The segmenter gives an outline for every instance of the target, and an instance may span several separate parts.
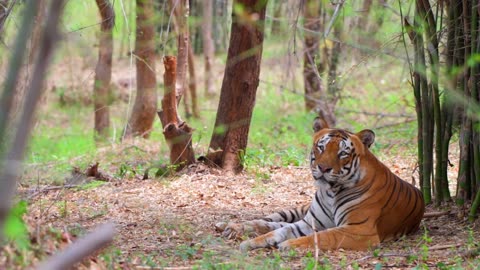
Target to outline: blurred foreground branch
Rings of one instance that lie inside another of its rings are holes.
[[[68,269],[74,265],[74,264],[80,262],[84,258],[110,243],[113,239],[115,232],[115,227],[113,223],[107,223],[100,226],[92,232],[75,242],[63,251],[58,253],[50,258],[39,266],[38,270],[57,270]]]
[[[10,208],[12,199],[15,193],[16,183],[21,171],[22,162],[32,126],[35,111],[39,100],[41,96],[43,83],[55,44],[58,39],[57,27],[62,9],[64,5],[64,0],[53,0],[50,6],[48,19],[44,30],[41,37],[37,60],[34,66],[32,79],[26,93],[26,97],[23,106],[22,111],[11,146],[1,164],[0,183],[0,235],[3,234],[3,225]],[[23,34],[28,35],[31,29],[31,22],[28,18],[24,18],[24,22],[29,24],[25,26],[27,31]],[[35,11],[37,0],[30,0],[27,7],[32,7]],[[18,49],[24,48],[26,41],[21,35],[18,41],[25,41]],[[20,59],[14,59],[11,69],[22,63],[14,63]],[[4,140],[6,136],[2,136],[0,139]],[[5,89],[10,90],[13,95],[13,89]],[[15,83],[11,86],[15,88]],[[24,16],[28,16],[27,12]]]

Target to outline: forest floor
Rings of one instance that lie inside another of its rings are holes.
[[[50,80],[45,106],[36,129],[19,191],[20,198],[27,200],[28,210],[24,218],[28,226],[31,249],[21,251],[13,244],[7,245],[0,254],[0,270],[32,268],[40,261],[64,248],[99,224],[109,221],[116,223],[117,232],[114,242],[108,247],[78,265],[78,269],[315,269],[376,269],[383,268],[402,269],[415,267],[426,268],[476,268],[480,263],[476,258],[477,244],[480,240],[478,222],[470,223],[466,221],[466,214],[453,205],[444,205],[440,209],[429,206],[427,212],[449,211],[437,217],[424,219],[420,231],[395,242],[388,242],[375,249],[363,252],[344,250],[315,253],[315,251],[293,251],[282,253],[272,249],[261,249],[242,254],[239,250],[239,241],[224,239],[214,226],[220,222],[238,222],[258,218],[278,210],[295,207],[310,202],[314,189],[308,167],[304,166],[310,140],[310,115],[303,113],[303,98],[301,94],[284,91],[267,79],[262,81],[254,114],[247,153],[251,155],[242,174],[226,176],[222,171],[199,164],[194,165],[173,176],[154,176],[156,169],[150,170],[150,178],[143,180],[146,169],[160,159],[160,163],[166,163],[168,148],[164,143],[158,122],[150,141],[140,139],[96,148],[92,141],[91,88],[93,75],[92,66],[81,67],[81,71],[67,69],[73,65],[57,65],[55,74],[63,74]],[[381,79],[378,70],[387,70],[386,63],[372,70],[366,69],[345,86],[349,93],[339,110],[339,126],[351,129],[364,128],[374,129],[378,136],[374,151],[393,171],[407,181],[418,185],[415,150],[415,125],[412,121],[412,103],[403,89],[403,80],[390,78],[398,77],[395,70],[381,73]],[[118,138],[125,121],[125,109],[132,98],[129,92],[134,87],[131,66],[119,64],[111,82],[116,86],[115,95],[124,103],[112,105],[113,123],[113,138]],[[200,141],[211,135],[212,116],[208,116],[196,126],[195,151],[201,153],[205,143]],[[107,181],[101,181],[81,175],[89,166],[97,162]],[[212,102],[201,110],[214,116],[216,103]],[[399,86],[389,85],[387,92],[382,85],[382,81],[395,81]],[[456,179],[458,166],[451,168],[449,179]],[[452,164],[458,164],[458,154],[452,153],[450,159]],[[374,84],[369,88],[355,85],[363,85]]]
[[[31,240],[44,255],[53,254],[97,225],[109,221],[115,222],[118,232],[112,245],[79,265],[79,269],[264,269],[315,269],[315,264],[322,269],[377,269],[381,266],[385,268],[400,269],[416,267],[444,269],[449,266],[474,269],[479,263],[475,258],[476,243],[480,240],[479,223],[469,223],[461,218],[462,212],[449,204],[442,208],[451,212],[436,217],[424,219],[420,231],[395,242],[388,242],[373,250],[362,252],[344,250],[315,253],[314,250],[282,253],[272,249],[262,249],[243,254],[238,250],[239,241],[224,239],[214,226],[217,222],[242,221],[257,218],[281,209],[290,208],[309,202],[314,191],[308,167],[295,166],[281,167],[277,166],[248,168],[243,174],[229,176],[218,170],[196,163],[175,176],[142,180],[144,172],[131,172],[121,180],[113,176],[107,181],[100,181],[76,175],[65,175],[68,186],[53,187],[49,185],[24,185],[20,190],[21,197],[28,199],[29,207],[26,219],[30,229]],[[414,157],[393,157],[385,162],[394,172],[409,182],[413,181],[415,168]],[[148,156],[157,154],[157,149],[141,139],[131,143],[108,147],[105,156],[126,154],[130,151],[139,151]],[[106,176],[118,169],[100,160],[99,169]],[[437,212],[440,210],[429,207],[426,212]],[[35,260],[28,259],[27,265],[35,265]],[[13,259],[7,255],[0,262]]]

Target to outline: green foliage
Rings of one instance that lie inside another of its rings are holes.
[[[15,204],[11,209],[6,219],[4,229],[4,234],[7,240],[11,241],[21,250],[26,250],[30,248],[30,242],[27,227],[22,217],[27,213],[27,201],[21,200]]]
[[[32,137],[26,163],[65,162],[72,158],[90,154],[95,152],[95,144],[93,140],[93,129],[86,129],[83,115],[88,115],[92,109],[78,106],[70,106],[65,108],[54,107],[42,116],[44,121],[52,121],[55,123],[62,122],[64,123],[54,126],[37,126]],[[62,115],[60,119],[48,119],[57,116],[55,111],[59,111]],[[61,166],[64,169],[70,169],[70,165]]]
[[[94,180],[89,182],[85,184],[84,184],[79,187],[80,190],[85,190],[94,189],[104,185],[106,182],[104,181]]]
[[[182,260],[189,260],[193,258],[198,252],[201,247],[201,244],[190,245],[182,244],[177,246],[176,246],[174,254]]]

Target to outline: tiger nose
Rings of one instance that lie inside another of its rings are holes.
[[[332,169],[332,168],[327,166],[327,165],[318,164],[318,166],[317,164],[319,170],[323,173],[327,173],[333,170]]]

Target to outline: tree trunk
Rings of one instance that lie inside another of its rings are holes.
[[[225,52],[227,35],[228,35],[226,27],[227,15],[227,8],[228,0],[211,0],[214,1],[213,7],[214,15],[213,13],[214,23],[213,27],[214,29],[213,35],[216,51],[221,52]]]
[[[212,23],[213,11],[212,0],[203,0],[203,25],[202,29],[203,33],[203,46],[205,61],[205,95],[208,99],[215,95],[215,91],[213,81],[212,67],[214,55],[214,42],[212,36]]]
[[[238,172],[242,170],[241,155],[245,154],[248,138],[249,129],[255,101],[257,88],[259,83],[260,66],[263,46],[263,38],[266,7],[267,1],[261,0],[238,0],[233,3],[234,5],[243,5],[243,13],[238,15],[234,9],[232,12],[232,23],[230,40],[225,73],[222,85],[220,98],[213,135],[210,144],[210,148],[215,150],[219,149],[223,150],[220,166],[227,171],[234,172]],[[251,18],[254,16],[259,19],[253,21],[245,20],[245,18]]]
[[[192,116],[197,119],[200,118],[199,111],[198,112],[197,93],[196,78],[195,71],[194,56],[194,52],[192,47],[190,46],[188,49],[188,61],[189,81],[188,79],[189,85],[189,90],[191,101]]]
[[[164,77],[164,84],[165,90],[164,97],[162,100],[162,110],[158,114],[162,123],[164,136],[170,149],[170,163],[175,166],[177,171],[190,164],[195,163],[195,157],[192,145],[192,134],[193,130],[186,123],[181,121],[178,115],[177,107],[176,86],[176,69],[177,65],[175,56],[165,56],[164,61],[165,70]]]
[[[198,111],[197,94],[197,90],[195,70],[195,59],[194,50],[193,46],[188,46],[188,80],[187,78],[188,86],[188,91],[184,91],[184,104],[186,116],[188,118],[193,117],[197,119],[200,117]],[[192,43],[189,44],[192,45]]]
[[[361,33],[362,35],[368,31],[366,31],[368,28],[368,20],[370,17],[370,13],[373,1],[374,0],[364,0],[361,12],[361,14],[359,14],[357,22],[357,30],[360,30],[361,28]]]
[[[305,37],[304,62],[304,67],[303,71],[304,77],[305,99],[305,105],[308,112],[318,107],[317,102],[320,99],[322,91],[322,83],[320,75],[317,70],[316,61],[319,61],[319,34],[320,29],[319,2],[318,0],[308,0],[305,2],[304,13],[304,26],[306,30],[304,35]]]
[[[4,222],[14,196],[16,187],[16,180],[20,177],[22,161],[24,157],[26,147],[28,142],[28,138],[34,125],[34,121],[35,111],[37,107],[43,91],[43,81],[46,76],[46,72],[50,63],[56,43],[60,36],[57,25],[58,26],[64,4],[64,0],[53,0],[48,8],[49,12],[43,32],[39,42],[38,56],[36,58],[30,83],[27,89],[21,115],[16,130],[16,134],[13,139],[7,155],[3,157],[3,150],[0,154],[4,159],[0,161],[0,239],[3,243],[3,236]],[[37,1],[27,1],[23,22],[25,25],[21,26],[20,33],[16,43],[17,47],[13,55],[19,58],[13,58],[9,72],[13,78],[6,78],[15,82],[18,77],[19,64],[23,61],[24,52],[17,52],[25,48],[26,41],[31,28],[33,15],[31,13],[37,11]],[[10,84],[5,84],[5,90],[2,94],[1,105],[5,104],[3,98],[12,93],[13,88],[9,90]],[[3,126],[2,122],[0,117],[0,126]],[[1,135],[0,139],[5,139]]]
[[[0,38],[3,34],[3,30],[5,23],[5,22],[9,15],[13,6],[10,6],[10,0],[0,0]]]
[[[27,49],[28,54],[28,58],[24,66],[22,67],[20,80],[18,82],[17,89],[15,89],[15,94],[13,98],[13,112],[10,120],[14,121],[18,118],[18,114],[24,101],[26,88],[30,79],[32,72],[33,65],[36,57],[38,53],[38,48],[40,41],[41,33],[44,27],[46,17],[47,7],[47,0],[37,0],[39,5],[36,13],[34,19],[35,20],[32,33],[30,37],[29,45]]]
[[[323,104],[324,110],[320,110],[320,114],[321,118],[333,127],[335,126],[336,120],[334,113],[334,109],[338,100],[340,89],[339,77],[337,75],[337,71],[340,57],[341,53],[341,38],[343,30],[343,22],[339,20],[335,22],[334,28],[334,32],[336,37],[339,41],[335,42],[332,49],[331,54],[328,72],[328,87],[327,91],[328,95],[322,99],[327,100]]]
[[[137,93],[135,102],[130,119],[125,131],[124,138],[130,138],[136,136],[140,136],[148,138],[152,128],[157,108],[156,78],[155,75],[155,59],[154,26],[153,19],[154,15],[153,8],[153,0],[136,0],[137,10],[136,25],[137,23],[135,49],[136,61]]]
[[[275,0],[273,4],[274,4],[273,18],[272,21],[271,34],[274,35],[280,35],[282,32],[282,30],[284,15],[283,13],[284,9],[285,0]]]
[[[187,20],[189,12],[189,4],[187,0],[170,0],[171,9],[174,9],[175,19],[174,25],[175,25],[177,32],[177,44],[178,51],[177,55],[176,80],[176,92],[177,102],[179,103],[183,95],[184,97],[187,84],[187,72],[189,44],[189,34]]]
[[[95,123],[94,122],[95,136],[96,140],[106,139],[109,134],[109,124],[110,126],[109,111],[110,85],[112,69],[113,39],[112,32],[115,17],[113,7],[108,0],[95,0],[99,9],[102,20],[99,44],[99,57],[95,71],[94,88],[93,92],[94,96],[94,101]]]
[[[22,77],[22,65],[24,61],[28,56],[28,40],[34,26],[34,18],[38,11],[40,4],[38,1],[31,1],[26,3],[27,8],[24,12],[15,42],[9,64],[8,71],[2,86],[3,88],[0,98],[0,158],[3,158],[8,146],[6,143],[8,135],[7,130],[12,130],[13,125],[12,121],[15,117],[15,106],[19,106],[15,102],[15,96],[18,95],[20,81]],[[4,198],[0,198],[0,205]],[[0,163],[0,170],[1,166],[4,165]]]

